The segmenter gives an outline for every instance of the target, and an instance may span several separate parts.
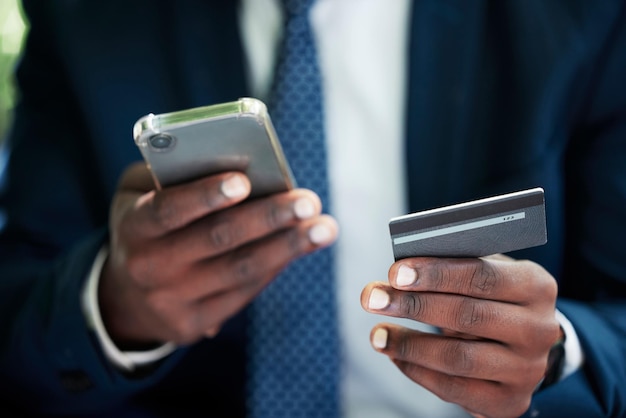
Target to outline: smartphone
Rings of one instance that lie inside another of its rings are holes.
[[[252,98],[242,98],[236,101],[160,114],[149,114],[139,119],[135,124],[133,130],[134,139],[153,176],[157,189],[186,182],[205,176],[231,170],[242,171],[249,177],[251,184],[251,197],[257,197],[288,190],[297,186],[273,126],[266,106],[262,101]]]

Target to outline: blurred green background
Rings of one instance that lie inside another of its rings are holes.
[[[27,29],[21,10],[21,2],[18,0],[0,0],[0,144],[3,140],[7,129],[11,120],[11,111],[14,105],[16,92],[15,89],[13,75],[14,67],[21,48],[23,37]]]

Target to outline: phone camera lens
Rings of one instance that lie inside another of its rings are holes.
[[[157,150],[163,151],[167,149],[173,145],[174,139],[172,136],[165,134],[159,134],[152,136],[149,140],[151,147]]]

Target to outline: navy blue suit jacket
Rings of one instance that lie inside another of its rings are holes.
[[[108,207],[122,169],[140,157],[131,137],[131,126],[140,116],[227,101],[251,94],[245,79],[245,62],[238,33],[235,0],[135,0],[96,2],[84,0],[23,0],[32,27],[17,74],[21,91],[10,138],[11,156],[0,199],[8,220],[0,236],[0,396],[6,404],[56,413],[107,414],[118,408],[129,413],[137,406],[155,405],[164,413],[173,400],[176,408],[211,407],[219,417],[243,414],[244,353],[245,347],[243,314],[233,319],[218,337],[181,351],[151,369],[127,377],[108,364],[81,314],[78,295],[98,248],[105,242]],[[545,188],[549,232],[547,245],[513,254],[540,262],[559,280],[559,307],[576,327],[586,357],[584,367],[565,380],[535,395],[530,411],[545,416],[622,416],[626,415],[626,121],[626,2],[569,0],[560,1],[416,0],[412,10],[406,131],[406,157],[411,211],[536,186]]]

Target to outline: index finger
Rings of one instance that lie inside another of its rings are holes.
[[[523,305],[527,303],[529,296],[545,294],[554,284],[547,280],[548,274],[534,263],[527,261],[510,261],[506,259],[488,258],[469,258],[459,259],[449,258],[419,257],[403,259],[393,264],[389,271],[389,282],[395,288],[401,290],[421,291],[456,294],[487,300],[495,300]]]
[[[233,205],[245,199],[250,194],[250,182],[244,174],[237,172],[228,172],[202,178],[186,183],[165,188],[161,190],[152,190],[138,197],[133,206],[135,213],[134,227],[144,235],[151,236],[161,236],[190,224],[207,215]]]

